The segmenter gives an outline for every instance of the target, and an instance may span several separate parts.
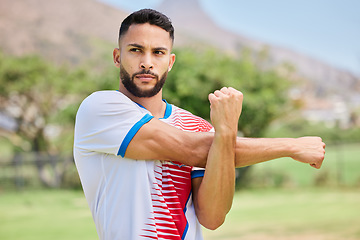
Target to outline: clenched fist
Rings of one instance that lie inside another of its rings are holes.
[[[221,90],[217,90],[213,93],[209,94],[210,107],[211,109],[210,115],[211,121],[216,131],[237,131],[238,121],[242,110],[243,94],[239,91],[233,88],[229,87],[223,87]]]
[[[325,156],[325,144],[320,137],[303,137],[299,138],[293,139],[293,150],[291,156],[293,159],[301,162],[310,164],[310,166],[315,167],[313,168],[319,169],[321,166]]]

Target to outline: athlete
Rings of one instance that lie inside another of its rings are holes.
[[[114,65],[120,69],[120,85],[118,91],[101,91],[93,93],[83,101],[79,108],[76,118],[74,144],[74,157],[86,198],[90,207],[97,230],[100,239],[202,239],[201,226],[211,229],[216,229],[223,223],[226,215],[231,208],[235,184],[235,168],[254,164],[282,157],[290,157],[300,162],[307,163],[316,168],[320,168],[324,158],[325,145],[319,137],[308,137],[292,139],[253,139],[236,137],[238,120],[241,114],[243,94],[228,86],[209,94],[211,123],[171,104],[162,99],[162,88],[167,76],[175,61],[175,55],[171,53],[174,37],[174,30],[170,20],[164,15],[152,9],[143,9],[129,15],[121,24],[119,35],[119,47],[113,50]]]

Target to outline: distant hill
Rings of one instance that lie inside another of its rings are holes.
[[[171,18],[179,32],[180,43],[183,44],[187,41],[183,38],[185,34],[191,36],[191,40],[198,39],[196,40],[212,44],[226,51],[235,52],[243,48],[250,48],[256,51],[267,50],[273,67],[285,62],[293,65],[297,71],[297,73],[303,80],[306,87],[302,90],[310,91],[311,94],[307,93],[306,95],[312,95],[312,97],[327,97],[334,95],[338,95],[346,101],[360,101],[360,77],[348,71],[331,66],[321,61],[291,50],[277,46],[272,45],[253,39],[248,38],[223,29],[216,25],[212,19],[202,10],[198,1],[190,0],[184,0],[180,1],[174,0],[164,0],[158,7],[159,10],[165,13]],[[351,98],[356,95],[355,100]]]
[[[0,49],[7,53],[17,55],[37,53],[56,63],[81,64],[88,60],[97,61],[100,54],[108,56],[111,65],[112,49],[117,44],[118,30],[121,22],[129,13],[94,0],[0,0]],[[176,36],[175,42],[176,46],[198,43],[211,45],[224,51],[233,54],[238,52],[243,48],[249,48],[255,51],[267,49],[271,65],[276,66],[285,61],[295,66],[299,78],[303,80],[303,87],[298,90],[303,98],[314,100],[320,98],[329,102],[334,96],[344,102],[355,105],[360,106],[360,82],[359,77],[347,71],[333,67],[323,62],[294,51],[277,46],[273,46],[223,29],[215,24],[213,20],[202,10],[197,0],[166,0],[156,8],[165,13],[173,20]],[[317,102],[311,101],[312,106]]]
[[[116,47],[118,31],[121,22],[128,14],[128,13],[93,0],[53,0],[49,1],[45,0],[0,0],[0,29],[1,33],[0,42],[0,48],[7,53],[17,55],[36,53],[46,57],[46,58],[58,63],[68,62],[72,64],[77,64],[97,54],[96,45],[103,43],[111,43]],[[108,56],[112,56],[112,51],[110,51]]]

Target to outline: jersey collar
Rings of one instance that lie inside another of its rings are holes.
[[[166,107],[164,115],[164,117],[162,118],[159,119],[165,119],[169,118],[172,112],[172,105],[168,103],[165,99],[162,100],[166,103]],[[142,108],[146,109],[145,107],[140,104],[135,102],[136,104]]]

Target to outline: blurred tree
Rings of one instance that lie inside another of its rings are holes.
[[[2,114],[12,118],[16,121],[16,128],[13,134],[7,134],[7,138],[11,141],[14,147],[14,153],[24,152],[22,151],[40,153],[42,156],[47,154],[49,160],[53,156],[66,155],[71,156],[73,140],[73,125],[77,108],[82,99],[86,96],[94,89],[105,86],[108,81],[94,81],[86,71],[82,69],[69,70],[69,68],[55,66],[36,56],[13,57],[0,54],[0,110]],[[58,185],[60,182],[52,182],[45,177],[44,166],[39,160],[37,165],[42,182],[46,185]],[[62,166],[57,174],[63,174],[64,168]],[[61,175],[54,178],[61,179]]]
[[[289,85],[289,81],[277,73],[275,69],[261,69],[258,65],[264,65],[260,62],[267,59],[261,51],[261,57],[257,57],[255,62],[250,56],[250,52],[244,51],[239,59],[221,53],[215,49],[197,50],[189,48],[188,49],[176,49],[176,62],[169,76],[164,89],[164,95],[170,101],[208,120],[210,110],[207,96],[211,92],[224,86],[233,87],[243,92],[244,96],[243,109],[239,124],[239,129],[246,137],[259,137],[263,135],[269,123],[281,115],[286,109],[288,103],[287,92]]]

